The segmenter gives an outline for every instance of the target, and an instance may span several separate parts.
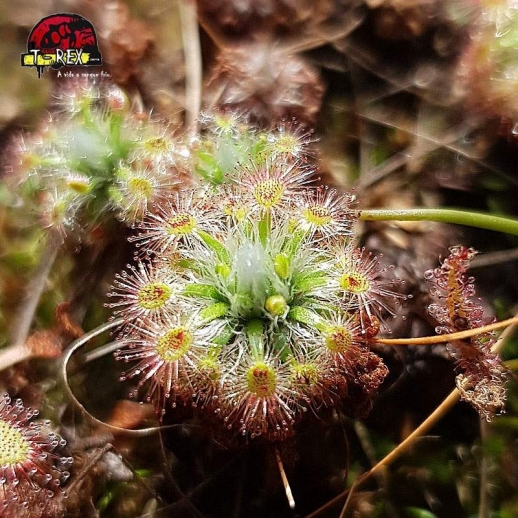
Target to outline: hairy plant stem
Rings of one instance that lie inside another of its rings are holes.
[[[499,216],[478,212],[473,212],[455,209],[439,208],[435,209],[423,208],[414,208],[410,209],[366,209],[361,212],[360,219],[366,221],[431,221],[456,224],[474,227],[501,232],[514,235],[518,235],[518,220],[511,218]]]
[[[458,390],[454,389],[430,415],[409,435],[385,457],[369,470],[364,473],[355,480],[351,488],[345,490],[315,511],[306,516],[305,518],[316,518],[324,511],[336,505],[340,502],[346,499],[345,503],[340,514],[340,518],[344,518],[347,516],[348,508],[352,493],[366,481],[386,468],[415,446],[417,440],[435,426],[439,420],[443,418],[455,405],[460,399],[460,395]],[[518,315],[511,319],[513,326],[508,327],[502,334],[492,348],[492,352],[499,352],[503,347],[507,339],[518,322]]]

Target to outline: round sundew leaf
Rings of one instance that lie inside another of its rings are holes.
[[[277,377],[274,369],[270,366],[262,362],[257,362],[248,368],[246,375],[247,387],[251,394],[261,398],[271,397],[275,392],[277,385]]]
[[[167,285],[163,283],[151,283],[144,286],[137,292],[138,305],[144,309],[149,310],[154,310],[163,307],[169,300],[172,294],[172,289]]]
[[[168,331],[158,339],[155,347],[158,355],[161,359],[167,362],[175,362],[187,353],[193,342],[193,335],[185,326],[178,326]]]

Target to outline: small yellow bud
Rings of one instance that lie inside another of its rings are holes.
[[[265,303],[265,309],[271,314],[275,316],[281,316],[285,314],[289,307],[287,303],[285,298],[281,295],[273,295],[268,297]]]
[[[230,273],[231,270],[229,266],[224,263],[218,263],[215,269],[217,274],[223,278],[223,279],[227,278]]]

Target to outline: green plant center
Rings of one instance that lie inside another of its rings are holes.
[[[357,271],[347,271],[339,278],[339,284],[343,290],[348,291],[354,293],[363,293],[369,290],[370,286],[369,281],[365,275]]]
[[[167,285],[163,283],[150,283],[139,290],[137,294],[138,303],[141,308],[149,310],[153,310],[161,308],[167,303],[171,296],[172,292],[171,288]]]
[[[259,205],[268,210],[278,204],[284,193],[284,186],[280,181],[273,179],[269,179],[258,183],[254,188],[253,193],[255,199]]]
[[[4,421],[0,420],[0,466],[12,466],[16,464],[22,463],[27,460],[30,449],[30,445],[21,432],[9,424]]]
[[[224,117],[220,116],[216,116],[214,119],[215,126],[221,130],[226,131],[224,132],[229,132],[233,129],[235,125],[235,121],[231,118]]]
[[[243,221],[247,215],[248,209],[246,205],[240,204],[233,200],[226,202],[223,208],[223,212],[227,215],[235,218],[236,221],[239,222]]]
[[[325,337],[325,344],[329,350],[335,353],[344,353],[348,350],[352,343],[352,336],[349,330],[344,326],[339,325],[331,328]]]
[[[325,207],[317,205],[312,206],[308,207],[304,210],[304,217],[307,222],[315,226],[321,226],[328,225],[332,221],[332,217],[330,211]]]
[[[28,170],[39,166],[41,162],[41,158],[38,154],[28,151],[24,151],[20,158],[20,166],[25,169]]]
[[[150,181],[144,178],[135,177],[128,180],[128,189],[131,194],[141,198],[148,199],[152,197],[153,191],[153,187]]]
[[[50,216],[51,222],[57,224],[61,224],[65,219],[66,214],[67,210],[67,203],[63,200],[57,200],[52,207],[50,212]]]
[[[162,360],[169,362],[175,362],[185,355],[190,348],[193,342],[193,335],[188,329],[182,326],[178,326],[170,330],[159,338],[156,345],[156,351]]]
[[[248,369],[246,374],[247,386],[250,393],[258,397],[263,398],[272,396],[275,392],[277,384],[277,377],[273,368],[262,362],[257,362]]]
[[[193,216],[187,213],[178,213],[172,217],[168,220],[166,226],[166,230],[169,234],[174,235],[186,235],[192,233],[196,225],[196,222]]]
[[[211,358],[207,357],[200,360],[199,366],[201,373],[209,380],[213,382],[219,380],[221,376],[221,370],[219,365],[216,360]]]

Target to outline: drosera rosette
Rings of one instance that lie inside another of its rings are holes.
[[[308,129],[304,124],[300,124],[295,118],[288,120],[282,120],[281,123],[271,128],[267,131],[261,132],[261,137],[266,141],[264,153],[270,156],[274,159],[281,159],[288,162],[307,162],[316,155],[316,150],[311,146],[316,140],[312,129]]]
[[[516,65],[518,54],[517,48],[518,40],[518,8],[516,3],[507,1],[480,0],[479,5],[478,16],[472,26],[469,42],[464,50],[459,62],[457,82],[467,100],[468,108],[477,114],[500,118],[500,133],[506,132],[510,138],[516,138],[518,131],[518,105],[516,101],[515,90],[518,79],[518,71]]]
[[[317,417],[323,408],[337,406],[340,402],[346,391],[344,379],[337,374],[332,362],[321,346],[321,342],[314,340],[314,333],[298,331],[293,340],[294,345],[293,356],[288,363],[290,371],[290,382],[292,387],[304,403],[304,411],[310,409]]]
[[[130,155],[130,159],[133,158],[147,162],[162,169],[176,166],[178,160],[182,160],[182,154],[177,155],[178,150],[183,149],[181,141],[177,140],[174,135],[174,129],[162,121],[153,119],[145,113],[134,118],[134,130],[137,135],[136,139],[140,145],[131,151],[134,156]]]
[[[373,325],[374,314],[381,320],[384,303],[371,302],[369,297],[403,298],[386,288],[382,278],[386,271],[375,261],[359,262],[368,287],[362,295],[362,304],[355,303],[336,279],[344,274],[340,255],[353,241],[353,227],[358,215],[352,197],[308,187],[309,167],[275,162],[262,169],[243,167],[234,173],[234,183],[211,189],[186,189],[178,193],[155,213],[149,213],[138,227],[142,232],[133,238],[139,245],[138,265],[119,275],[112,295],[119,298],[112,306],[123,319],[120,350],[115,357],[138,362],[123,376],[142,379],[139,383],[150,387],[145,399],[154,401],[160,417],[170,402],[188,403],[188,397],[201,412],[219,416],[222,425],[247,440],[260,438],[277,441],[290,436],[308,408],[317,414],[324,406],[336,406],[348,393],[348,385],[365,383],[364,399],[370,401],[386,374],[386,369],[380,359],[369,350],[369,342],[380,329]],[[195,317],[198,321],[193,330],[181,336],[190,343],[181,356],[172,355],[169,364],[164,360],[157,337],[167,336],[169,323]],[[337,344],[340,325],[345,343],[332,349],[333,335]],[[371,316],[368,332],[364,327],[366,319],[358,317],[363,312]],[[304,207],[313,209],[308,222]],[[162,289],[155,291],[157,279]],[[342,266],[337,278],[337,264]]]
[[[219,220],[215,214],[214,201],[210,192],[205,188],[192,188],[175,193],[163,204],[148,212],[141,222],[136,225],[139,232],[134,236],[130,237],[130,242],[135,242],[138,249],[145,248],[147,255],[155,252],[159,257],[170,253],[180,241],[192,242],[203,238],[207,231],[218,230]]]
[[[130,100],[123,90],[113,83],[106,81],[94,81],[84,78],[74,78],[73,80],[65,81],[61,81],[59,85],[59,89],[53,93],[51,104],[52,111],[60,118],[65,119],[73,119],[83,113],[89,115],[93,109],[105,111],[112,110],[117,112],[121,112],[129,110],[130,104]]]
[[[347,412],[354,416],[366,416],[371,409],[374,397],[388,373],[388,369],[378,355],[370,350],[371,343],[379,331],[379,328],[369,328],[369,333],[366,333],[359,320],[357,313],[347,313],[338,309],[318,313],[304,308],[297,308],[295,315],[298,321],[292,328],[298,340],[299,348],[303,344],[305,355],[294,354],[305,371],[312,375],[307,380],[309,385],[305,388],[315,391],[310,399],[312,408],[319,401],[328,406],[338,406],[340,402],[348,404]]]
[[[450,253],[436,269],[425,271],[425,277],[430,285],[430,295],[433,301],[428,308],[428,312],[438,321],[437,334],[447,334],[479,328],[494,322],[494,318],[485,316],[481,301],[476,298],[474,278],[466,275],[471,261],[476,254],[474,249],[461,246],[450,247]],[[497,414],[504,412],[506,396],[505,383],[508,377],[508,372],[497,354],[491,350],[496,341],[493,333],[483,332],[470,338],[449,341],[446,347],[456,362],[459,373],[456,377],[456,385],[463,399],[474,407],[481,417],[489,421]]]
[[[44,229],[50,229],[63,241],[67,235],[75,234],[80,236],[83,229],[79,228],[77,221],[77,214],[80,209],[82,202],[80,196],[70,191],[64,191],[55,187],[53,190],[47,190],[42,192],[39,197],[40,201],[40,209],[39,222]]]
[[[228,171],[232,171],[241,163],[253,158],[255,154],[254,148],[261,144],[257,139],[257,131],[253,128],[246,124],[246,120],[235,113],[215,112],[202,114],[200,121],[202,128],[202,134],[193,142],[192,149],[193,170],[205,181],[211,184],[219,185],[225,182],[225,177]]]
[[[339,313],[330,315],[328,319],[320,326],[325,347],[321,353],[331,365],[331,370],[338,385],[341,389],[345,389],[344,398],[354,403],[356,415],[362,416],[367,414],[372,406],[372,399],[385,379],[388,373],[388,369],[379,356],[370,350],[370,341],[378,334],[379,328],[372,326],[366,331],[357,313]]]
[[[239,342],[245,338],[241,335],[235,345],[237,357],[224,372],[219,392],[217,413],[222,419],[225,427],[251,439],[262,437],[275,441],[282,440],[294,434],[293,424],[299,418],[298,413],[306,410],[301,395],[292,379],[289,366],[281,360],[278,352],[264,350],[260,347],[249,350],[249,344]]]
[[[231,112],[219,112],[215,111],[202,117],[201,122],[204,129],[200,138],[192,144],[192,152],[193,168],[202,179],[213,185],[220,185],[232,180],[235,176],[239,176],[240,170],[250,164],[261,167],[273,162],[280,162],[286,164],[309,164],[315,153],[312,144],[315,140],[311,131],[304,126],[298,124],[296,120],[283,121],[279,124],[266,130],[261,130],[247,124],[247,118]]]
[[[246,164],[237,172],[233,174],[232,181],[240,185],[240,197],[248,207],[251,215],[256,213],[260,216],[268,215],[271,219],[290,211],[293,205],[302,194],[313,173],[312,169],[299,163],[287,164],[277,161],[269,161],[259,166],[252,162]]]
[[[304,191],[298,205],[297,218],[298,216],[297,225],[303,230],[310,233],[312,239],[316,241],[320,239],[331,240],[335,238],[353,235],[353,225],[358,216],[358,212],[355,207],[355,195],[348,193],[340,193],[335,189],[320,186],[316,188]]]
[[[161,205],[177,189],[180,182],[179,177],[169,175],[167,170],[155,164],[151,164],[139,160],[122,165],[116,170],[113,184],[109,189],[109,197],[120,219],[132,225],[143,218],[146,213],[155,205]]]
[[[160,198],[164,191],[170,192],[177,188],[177,183],[189,180],[185,172],[185,145],[181,144],[168,123],[153,119],[149,113],[135,113],[125,92],[111,82],[70,81],[60,84],[49,119],[36,133],[15,139],[8,153],[12,174],[17,176],[18,189],[25,207],[33,211],[43,222],[44,227],[50,229],[56,228],[61,236],[81,240],[85,232],[106,223],[115,216],[129,226],[142,216],[147,209]],[[40,203],[43,196],[45,203]]]
[[[347,370],[357,353],[366,346],[366,341],[363,335],[361,326],[353,315],[348,313],[330,314],[327,319],[322,321],[319,326],[321,333],[321,339],[325,347],[319,347],[324,355],[334,364],[336,368]]]
[[[40,422],[33,421],[39,412],[25,407],[20,399],[12,401],[8,394],[4,394],[0,402],[0,492],[2,500],[0,512],[1,516],[51,516],[46,510],[52,506],[52,500],[59,494],[63,494],[62,486],[69,477],[69,470],[73,458],[59,455],[66,443],[60,436],[52,432],[48,421]]]
[[[49,121],[42,124],[38,132],[31,133],[27,132],[20,132],[14,135],[8,144],[5,151],[5,159],[3,167],[6,173],[5,178],[19,188],[22,194],[25,194],[24,189],[29,192],[34,188],[39,171],[46,170],[51,171],[62,167],[64,160],[62,156],[53,153],[52,139],[48,134],[48,129]]]

